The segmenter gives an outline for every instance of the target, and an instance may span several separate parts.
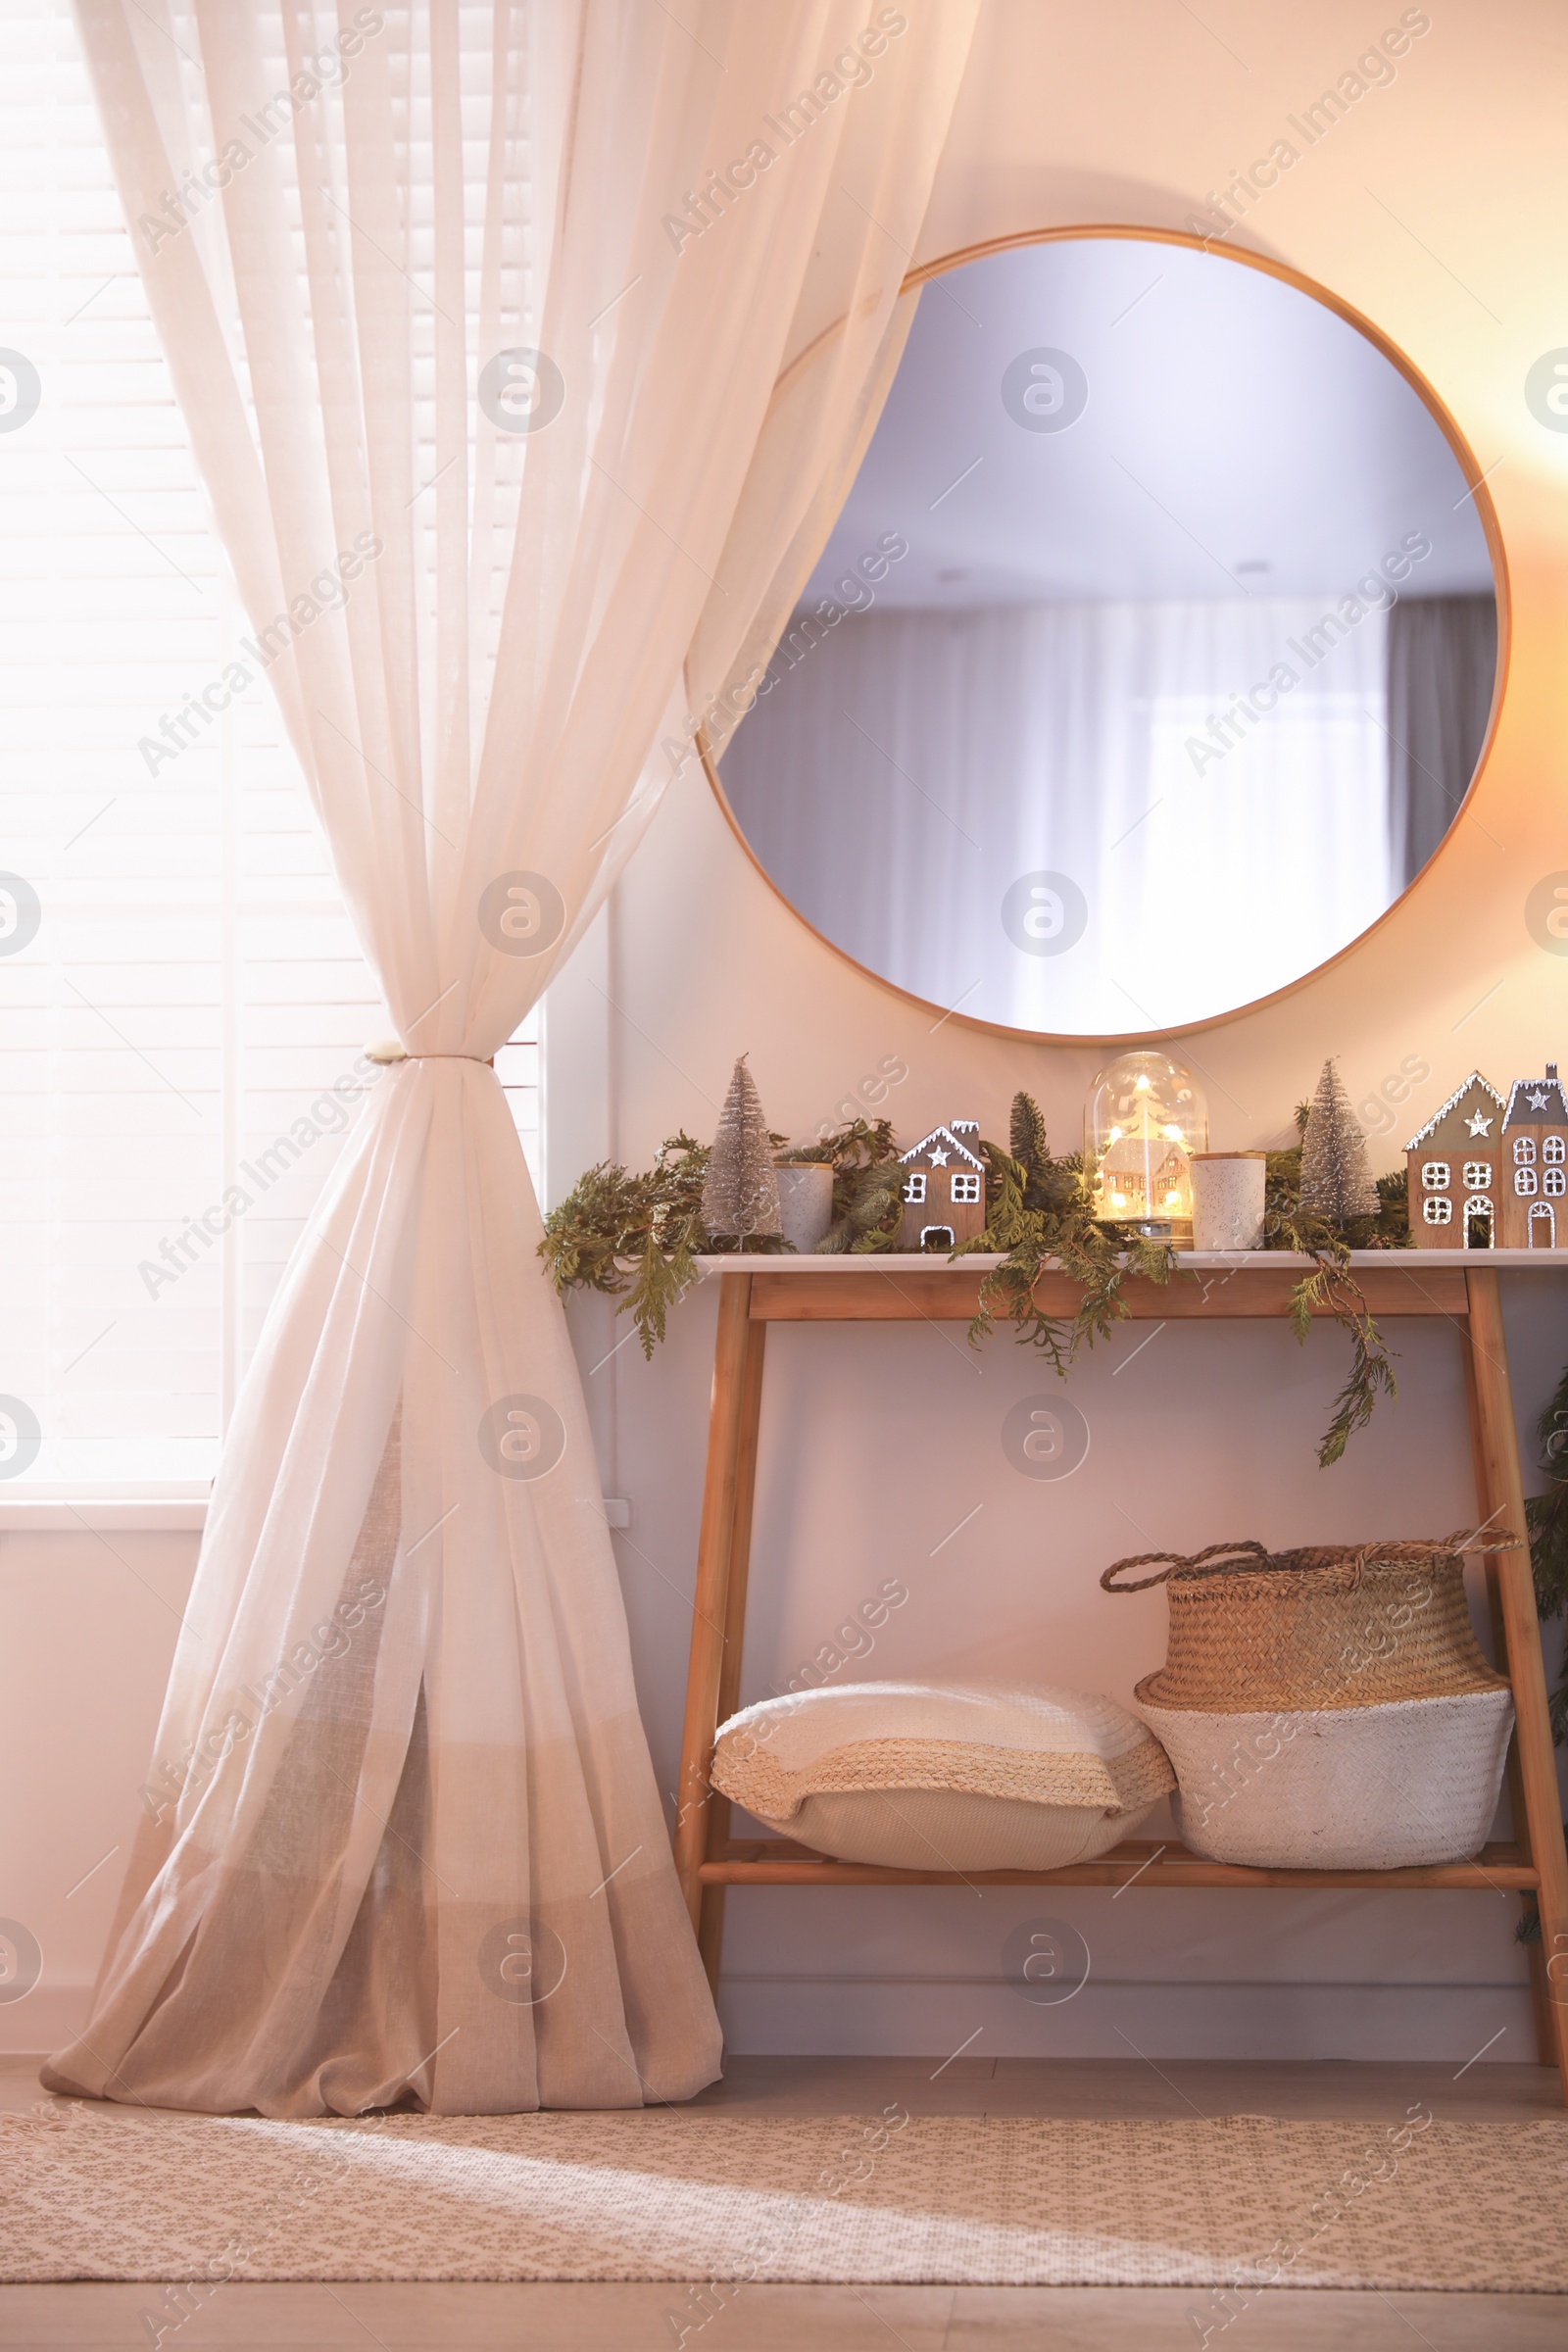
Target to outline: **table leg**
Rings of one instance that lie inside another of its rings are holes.
[[[741,1426],[726,1604],[723,1621],[724,1644],[716,1706],[717,1723],[724,1723],[738,1708],[744,1640],[762,1387],[766,1323],[757,1320],[750,1325],[743,1383]],[[713,1992],[717,1992],[725,1909],[725,1887],[709,1886],[703,1889],[699,1926],[699,1945]],[[722,1854],[730,1833],[730,1802],[722,1793],[711,1791],[707,1810],[707,1854],[715,1860]]]
[[[1528,1549],[1494,1554],[1496,1590],[1516,1716],[1515,1742],[1530,1856],[1540,1878],[1538,1900],[1545,1980],[1545,2013],[1555,2059],[1568,2099],[1568,1873],[1538,1616]],[[1473,1267],[1467,1273],[1477,1448],[1484,1475],[1484,1500],[1493,1525],[1526,1538],[1523,1487],[1496,1272]]]
[[[1466,1329],[1462,1354],[1471,1435],[1478,1518],[1486,1520],[1500,1498],[1490,1494],[1487,1458],[1482,1443],[1479,1405],[1476,1391],[1474,1352]],[[1552,2066],[1556,2061],[1548,2007],[1544,1957],[1539,1936],[1533,1936],[1525,1946],[1528,1955],[1537,2057],[1540,2063]],[[1509,1740],[1504,1777],[1514,1839],[1521,1853],[1529,1859],[1531,1844],[1516,1733]],[[1493,1653],[1499,1672],[1507,1673],[1507,1642],[1494,1555],[1486,1555],[1485,1566],[1489,1619],[1493,1636]],[[1535,1895],[1529,1892],[1520,1898],[1523,1918],[1534,1924],[1538,1916]]]
[[[702,1887],[699,1873],[707,1842],[708,1763],[718,1719],[718,1699],[724,1653],[737,1489],[741,1458],[746,1361],[750,1331],[751,1275],[721,1275],[706,1472],[695,1592],[674,1842],[675,1866],[694,1928],[700,1925]]]

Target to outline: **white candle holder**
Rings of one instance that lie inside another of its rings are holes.
[[[779,1191],[781,1233],[799,1253],[812,1252],[832,1225],[833,1167],[825,1162],[797,1162],[777,1165],[776,1172]]]
[[[1264,1236],[1266,1153],[1262,1152],[1194,1152],[1191,1162],[1193,1204],[1193,1248],[1200,1251],[1253,1250],[1261,1248]]]

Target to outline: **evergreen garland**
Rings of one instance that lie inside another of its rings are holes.
[[[986,1230],[954,1253],[1004,1252],[1003,1264],[986,1272],[969,1337],[978,1342],[1003,1314],[1017,1326],[1019,1339],[1043,1349],[1063,1378],[1081,1348],[1106,1336],[1129,1311],[1120,1291],[1128,1273],[1165,1284],[1174,1272],[1194,1280],[1172,1248],[1097,1221],[1081,1153],[1057,1158],[1051,1152],[1044,1118],[1033,1099],[1021,1092],[1012,1102],[1008,1152],[987,1142],[978,1147],[988,1168]],[[1319,1447],[1320,1467],[1341,1458],[1350,1436],[1369,1423],[1378,1394],[1397,1396],[1392,1361],[1348,1264],[1351,1249],[1409,1246],[1403,1171],[1378,1181],[1376,1211],[1338,1224],[1300,1205],[1301,1147],[1267,1155],[1265,1247],[1306,1254],[1316,1261],[1291,1294],[1290,1319],[1298,1340],[1304,1343],[1316,1309],[1328,1311],[1351,1339],[1351,1366]],[[1072,1318],[1052,1317],[1039,1306],[1034,1290],[1041,1275],[1053,1263],[1084,1287]],[[1298,1108],[1298,1130],[1305,1131],[1310,1105]]]
[[[982,1140],[977,1149],[986,1168],[986,1227],[953,1254],[998,1253],[1003,1262],[985,1271],[969,1338],[977,1344],[1004,1318],[1065,1377],[1080,1348],[1105,1337],[1129,1313],[1121,1291],[1129,1274],[1162,1285],[1185,1271],[1174,1249],[1097,1220],[1081,1154],[1054,1155],[1042,1113],[1032,1098],[1021,1092],[1012,1101],[1007,1149]],[[633,1316],[646,1357],[665,1336],[667,1312],[696,1278],[695,1258],[715,1246],[702,1215],[710,1151],[681,1131],[662,1144],[652,1168],[639,1174],[607,1162],[591,1168],[547,1218],[539,1250],[559,1293],[585,1287],[618,1298]],[[1316,1308],[1332,1314],[1351,1340],[1351,1364],[1318,1452],[1323,1467],[1341,1458],[1350,1436],[1367,1425],[1379,1395],[1397,1396],[1392,1361],[1349,1267],[1349,1250],[1409,1246],[1404,1171],[1377,1179],[1378,1210],[1335,1223],[1301,1205],[1301,1149],[1267,1155],[1264,1247],[1299,1252],[1315,1260],[1291,1296],[1292,1329],[1304,1342]],[[825,1162],[833,1168],[833,1222],[817,1252],[865,1254],[897,1249],[902,1217],[902,1167],[891,1121],[850,1120],[821,1142],[779,1154],[787,1162]],[[1072,1316],[1050,1316],[1037,1302],[1039,1277],[1054,1266],[1082,1286]],[[1568,1595],[1568,1490],[1552,1487],[1561,1524],[1555,1522],[1560,1595]],[[791,1247],[776,1236],[754,1234],[749,1248],[777,1252]],[[1568,1379],[1553,1403],[1562,1410],[1556,1428],[1568,1433]],[[1568,1696],[1559,1691],[1554,1720],[1563,1723]],[[1296,1116],[1304,1131],[1310,1106],[1302,1103]]]
[[[626,1296],[618,1312],[632,1311],[646,1358],[665,1336],[667,1313],[696,1277],[695,1257],[707,1245],[701,1218],[702,1196],[710,1150],[680,1131],[661,1144],[652,1169],[638,1174],[609,1162],[600,1162],[581,1177],[568,1196],[547,1214],[538,1252],[546,1261],[558,1294],[585,1287],[609,1296]]]
[[[1266,1155],[1264,1247],[1311,1256],[1316,1262],[1294,1288],[1289,1316],[1298,1342],[1305,1343],[1315,1308],[1327,1311],[1347,1331],[1351,1343],[1351,1365],[1318,1450],[1322,1468],[1340,1459],[1351,1435],[1369,1425],[1378,1394],[1396,1401],[1397,1388],[1390,1354],[1350,1270],[1350,1250],[1410,1247],[1405,1169],[1379,1178],[1371,1189],[1377,1209],[1334,1220],[1302,1201],[1303,1145]],[[1305,1143],[1319,1104],[1302,1102],[1296,1109],[1297,1126]],[[1333,1069],[1327,1063],[1318,1091],[1320,1102]]]
[[[605,1161],[586,1171],[566,1198],[546,1215],[539,1250],[559,1294],[582,1287],[623,1299],[618,1311],[632,1313],[646,1358],[665,1336],[667,1313],[697,1277],[696,1257],[713,1249],[719,1239],[704,1223],[704,1199],[712,1152],[681,1131],[662,1143],[652,1168],[641,1173]],[[891,1121],[849,1121],[822,1143],[781,1154],[786,1161],[825,1161],[833,1167],[833,1227],[817,1248],[823,1251],[867,1251],[895,1248],[902,1214],[902,1180]],[[750,1250],[776,1253],[792,1249],[780,1236],[754,1233],[744,1241]],[[784,1137],[768,1132],[769,1146],[783,1145]]]
[[[882,1117],[870,1122],[860,1117],[847,1122],[818,1144],[781,1153],[783,1165],[825,1161],[833,1166],[832,1224],[812,1254],[864,1253],[893,1250],[897,1248],[903,1212],[903,1181],[899,1150],[890,1119]]]
[[[1019,1340],[1040,1349],[1064,1378],[1081,1347],[1106,1335],[1128,1311],[1119,1294],[1128,1272],[1164,1285],[1177,1267],[1177,1253],[1167,1245],[1113,1233],[1096,1220],[1080,1154],[1058,1158],[1051,1152],[1044,1118],[1032,1098],[1022,1092],[1014,1097],[1009,1127],[1009,1151],[983,1139],[976,1148],[986,1166],[986,1225],[982,1232],[954,1251],[956,1257],[976,1252],[1003,1252],[1003,1263],[984,1272],[969,1338],[976,1345],[1003,1315],[1016,1326]],[[1072,1318],[1050,1316],[1039,1304],[1035,1290],[1042,1274],[1054,1265],[1084,1287]]]

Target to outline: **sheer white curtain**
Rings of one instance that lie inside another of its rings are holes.
[[[362,939],[408,1054],[377,1090],[276,1299],[226,1447],[144,1798],[148,1814],[85,2033],[45,2071],[50,2086],[215,2111],[351,2112],[407,2094],[445,2113],[686,2097],[717,2071],[718,2030],[675,1883],[642,1729],[583,1400],[561,1311],[535,1254],[540,1220],[490,1058],[588,922],[668,780],[684,710],[683,659],[710,598],[738,606],[723,634],[738,648],[768,578],[840,479],[898,337],[898,280],[915,238],[973,24],[963,3],[866,14],[861,0],[691,0],[679,11],[621,0],[337,10],[291,0],[77,0],[120,189],[218,522]],[[774,399],[775,379],[808,343],[803,400]],[[787,413],[797,474],[783,485],[770,451]]]
[[[1337,951],[1384,910],[1390,895],[1384,613],[1324,632],[1321,603],[1237,598],[1198,602],[1072,604],[851,612],[825,629],[789,628],[760,701],[723,759],[722,779],[746,837],[783,892],[815,926],[861,962],[922,998],[1019,1028],[1099,1033],[1198,1019],[1282,985]],[[1062,954],[1035,956],[1007,929],[1004,900],[1020,875],[1064,874],[1082,896],[1082,935]],[[1212,731],[1250,694],[1252,715]],[[1290,687],[1268,686],[1278,664],[1295,675]]]

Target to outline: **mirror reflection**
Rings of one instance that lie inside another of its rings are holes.
[[[1475,496],[1439,421],[1401,371],[1354,327],[1303,291],[1231,257],[1136,237],[1053,240],[979,259],[927,282],[885,409],[833,535],[719,772],[739,828],[780,892],[831,942],[883,978],[944,1008],[1027,1031],[1094,1035],[1153,1029],[1209,1018],[1288,985],[1349,944],[1384,912],[1436,851],[1469,786],[1488,725],[1498,643],[1493,571]]]

